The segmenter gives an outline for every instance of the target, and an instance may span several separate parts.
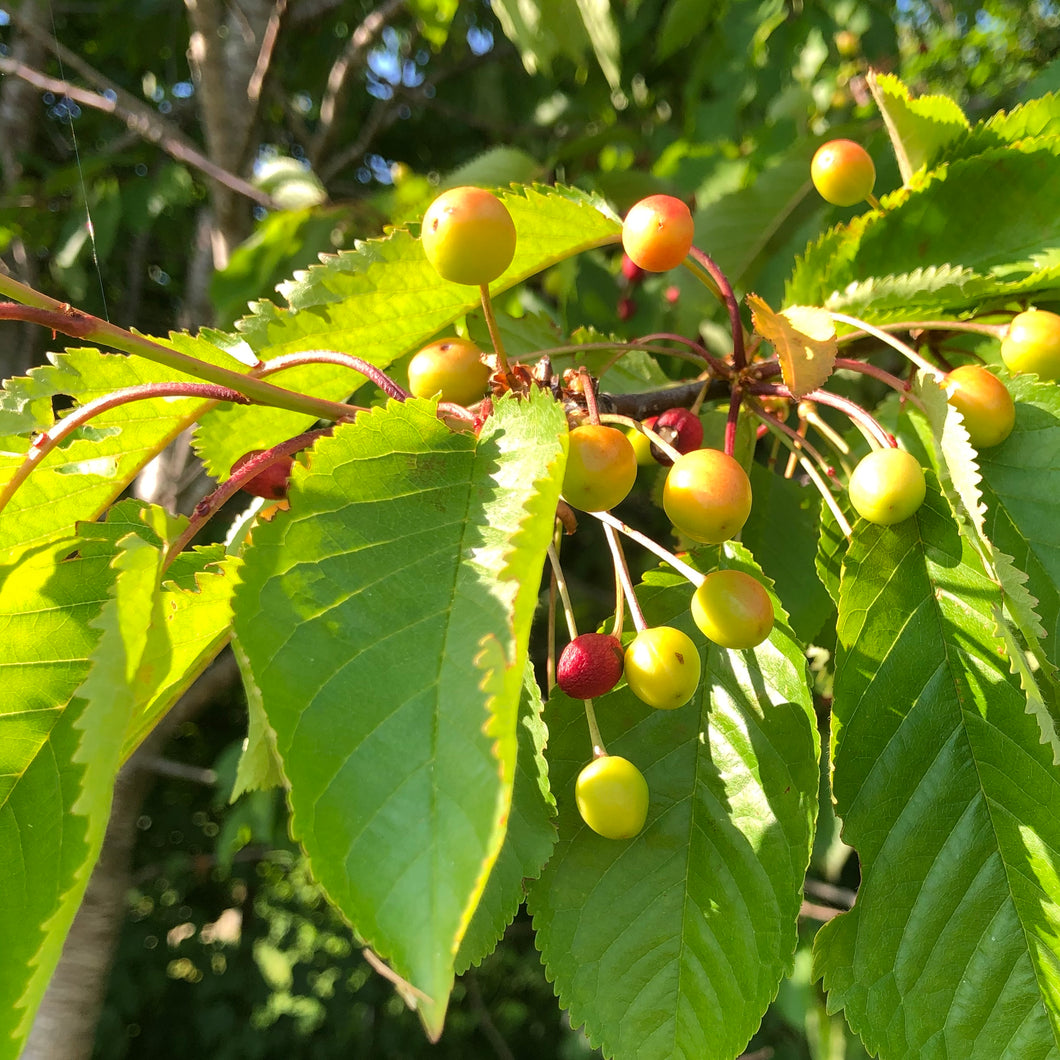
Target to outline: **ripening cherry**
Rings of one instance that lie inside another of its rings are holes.
[[[703,424],[698,415],[686,408],[671,408],[661,413],[656,419],[653,429],[683,455],[701,447],[704,437]],[[657,445],[653,445],[651,451],[655,460],[666,467],[674,463],[670,456]]]
[[[681,264],[691,248],[694,236],[694,223],[687,205],[679,199],[666,195],[652,195],[636,203],[628,212],[623,225],[622,240],[624,251],[632,262],[647,272],[664,272]]]
[[[811,162],[811,179],[818,192],[827,202],[844,207],[854,205],[868,198],[872,193],[875,181],[875,167],[867,151],[860,145],[848,139],[836,139],[821,145],[817,150]]]
[[[482,361],[480,348],[472,341],[450,336],[429,344],[415,354],[408,366],[409,390],[414,396],[426,398],[438,395],[440,400],[468,406],[484,396],[491,373],[489,366]]]
[[[667,626],[658,626],[641,630],[626,648],[624,672],[631,691],[645,703],[658,709],[676,709],[689,701],[698,687],[701,675],[701,659],[696,644],[683,631]]]
[[[629,493],[636,479],[637,463],[633,447],[625,433],[617,428],[596,424],[584,424],[569,431],[569,450],[561,491],[564,498],[572,507],[589,512],[609,510],[622,501]]]
[[[624,654],[620,641],[612,635],[601,633],[585,633],[576,637],[568,643],[562,652],[557,663],[556,682],[562,691],[570,697],[578,699],[590,699],[603,695],[612,689],[623,676]]]
[[[281,500],[287,496],[290,476],[294,458],[287,456],[275,462],[244,483],[240,488],[243,492],[269,500]],[[236,460],[229,472],[234,474],[253,458],[261,454],[265,450],[255,449],[248,452]]]
[[[444,192],[433,201],[424,215],[421,227],[421,239],[426,256],[440,276],[455,283],[479,286],[491,282],[503,273],[513,259],[516,245],[516,230],[510,214],[501,200],[487,190],[475,187],[457,187]]]
[[[633,447],[638,466],[656,466],[656,461],[653,454],[653,444],[645,433],[634,428],[630,428],[626,433]],[[653,429],[657,417],[651,417],[641,422],[647,427]]]
[[[726,648],[739,650],[753,648],[768,638],[774,623],[774,610],[769,594],[758,580],[742,571],[726,569],[715,571],[707,575],[692,597],[691,612],[696,625],[708,639]]]
[[[583,821],[596,833],[608,839],[629,839],[637,835],[643,828],[646,821],[649,803],[649,790],[643,774],[628,760],[620,756],[604,755],[594,759],[581,770],[575,783],[575,801]]]
[[[1060,379],[1060,315],[1046,310],[1033,309],[1022,312],[1013,318],[1001,343],[1001,355],[1004,362],[1011,371],[1036,373],[1044,382]]]
[[[1015,406],[1011,395],[1004,383],[986,368],[976,364],[965,364],[949,372],[943,380],[948,402],[961,413],[966,430],[973,445],[980,449],[998,445],[1008,437],[1015,425]]]
[[[848,491],[850,502],[861,517],[878,525],[889,526],[907,519],[919,509],[926,496],[926,484],[923,470],[914,456],[905,450],[888,447],[872,451],[857,464],[850,476]]]
[[[702,543],[719,544],[733,537],[742,527],[750,512],[752,498],[749,478],[741,466],[734,458],[719,450],[705,448],[683,454],[670,469],[663,489],[663,507],[672,524],[686,536]]]

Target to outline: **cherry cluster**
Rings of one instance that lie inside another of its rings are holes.
[[[554,682],[564,693],[585,703],[593,756],[577,777],[574,799],[585,824],[604,837],[623,840],[639,834],[647,818],[650,792],[642,772],[627,759],[607,754],[591,703],[624,681],[633,695],[659,711],[679,709],[693,699],[702,677],[700,647],[680,628],[647,625],[629,581],[619,532],[648,547],[694,583],[690,618],[708,641],[727,651],[745,651],[764,643],[775,625],[771,595],[759,579],[738,569],[716,569],[705,575],[611,514],[632,490],[640,466],[666,467],[661,506],[678,536],[693,544],[719,545],[739,535],[754,501],[747,471],[734,456],[735,420],[742,405],[772,428],[793,433],[770,409],[772,400],[789,409],[793,395],[774,381],[777,365],[748,364],[739,309],[727,281],[708,256],[693,246],[694,222],[686,203],[667,195],[651,195],[629,209],[622,228],[622,270],[628,284],[686,263],[727,306],[733,326],[733,356],[724,363],[701,351],[706,365],[698,398],[638,421],[600,413],[596,383],[583,368],[555,380],[544,357],[534,371],[506,357],[490,303],[488,286],[508,268],[515,255],[516,230],[505,204],[489,190],[458,186],[435,198],[422,220],[422,249],[440,277],[479,288],[494,350],[486,352],[468,339],[453,335],[436,340],[415,354],[408,366],[408,388],[412,396],[439,399],[439,411],[476,429],[489,414],[492,397],[507,392],[524,393],[532,386],[550,386],[569,411],[568,455],[561,490],[560,525],[574,522],[570,508],[593,515],[602,523],[615,562],[617,594],[613,632],[578,633],[555,546],[549,551],[571,638],[554,665]],[[844,399],[841,404],[873,446],[849,472],[846,491],[851,507],[862,519],[886,527],[912,517],[927,495],[921,464],[863,410]],[[1015,405],[1002,379],[981,364],[968,363],[944,372],[908,353],[915,364],[928,369],[961,415],[972,444],[979,448],[1001,444],[1015,426]],[[874,209],[884,209],[873,195],[875,168],[865,148],[846,139],[823,144],[810,164],[812,181],[826,201],[846,207],[866,199]],[[1044,379],[1060,378],[1060,316],[1040,309],[1019,313],[1000,334],[1002,362],[1013,372],[1034,372]],[[722,377],[732,396],[724,449],[705,447],[699,408],[710,380]],[[246,487],[272,499],[282,493],[290,457]],[[789,448],[801,462],[811,448],[803,433]],[[635,634],[622,640],[625,607],[635,624]],[[834,504],[831,484],[814,477],[825,498]],[[889,377],[907,396],[909,386]]]

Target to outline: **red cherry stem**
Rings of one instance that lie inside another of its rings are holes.
[[[873,447],[896,447],[896,441],[882,425],[863,408],[850,400],[826,390],[816,390],[803,395],[804,399],[834,408],[845,413],[858,428]],[[769,394],[795,399],[789,388],[780,384],[754,384],[749,387],[749,392],[756,394]]]
[[[692,351],[695,356],[705,362],[715,376],[722,378],[729,378],[732,374],[730,366],[723,360],[715,357],[701,344],[676,333],[662,332],[642,336],[635,340],[633,345],[637,348],[647,348],[646,344],[653,343],[660,340],[667,341],[686,346]]]
[[[574,640],[578,635],[574,614],[556,546],[554,542],[549,545],[548,556],[560,595],[567,624],[570,639]],[[593,749],[594,756],[606,755],[606,749],[599,729],[591,699],[585,699],[583,703]]]
[[[732,389],[725,429],[724,440],[724,450],[727,455],[734,456],[735,452],[735,444],[739,413],[743,398],[743,388],[736,384]]]
[[[11,498],[32,472],[65,438],[99,414],[128,403],[160,397],[200,397],[212,403],[223,402],[250,404],[250,399],[237,391],[210,383],[166,382],[139,385],[118,390],[95,399],[75,409],[34,440],[23,462],[0,490],[0,511],[4,508]]]
[[[832,319],[859,329],[863,332],[874,337],[888,345],[907,358],[916,366],[937,380],[941,379],[943,372],[936,366],[930,363],[908,345],[887,332],[861,320],[843,313],[830,312]]]
[[[831,469],[830,464],[819,450],[807,440],[804,434],[794,429],[780,418],[771,414],[757,402],[753,402],[752,407],[755,415],[760,419],[768,423],[775,429],[785,434],[790,440],[795,450],[804,450],[810,454],[827,474]]]
[[[258,374],[262,376],[269,375],[296,366],[315,363],[333,364],[348,368],[366,377],[389,396],[403,402],[408,399],[411,395],[379,368],[357,356],[336,351],[326,350],[310,350],[281,355],[266,362]]]
[[[616,609],[616,626],[613,632],[616,637],[622,632],[619,618],[621,602],[623,597],[628,604],[635,628],[639,631],[646,629],[647,624],[635,592],[617,530],[605,522],[604,531],[613,559],[616,576],[620,588],[619,605]]]
[[[592,512],[593,517],[623,534],[657,556],[680,573],[697,588],[703,581],[705,576],[648,536],[630,527],[609,512]]]
[[[586,367],[579,367],[578,374],[582,383],[582,392],[585,399],[590,424],[600,425],[600,416],[594,380]]]
[[[165,346],[47,296],[0,273],[0,294],[15,298],[16,302],[0,303],[0,319],[21,320],[43,325],[54,332],[104,345],[129,354],[139,355],[178,371],[220,386],[231,388],[256,403],[302,413],[318,418],[336,421],[348,418],[349,410],[339,403],[282,389],[257,378],[255,369],[245,373],[214,365]]]
[[[504,349],[499,327],[496,320],[489,292],[489,284],[481,284],[480,289],[481,303],[488,330],[494,347],[494,352],[497,358],[499,370],[503,373],[509,388],[515,389],[517,385]]]
[[[695,261],[703,267],[715,282],[728,312],[733,340],[733,366],[737,372],[746,367],[746,358],[743,323],[740,314],[739,304],[727,277],[708,254],[693,245],[690,252]]]
[[[294,437],[256,455],[238,468],[228,479],[200,501],[196,506],[185,530],[167,549],[163,561],[164,571],[189,544],[221,506],[247,482],[269,467],[308,447],[319,438],[331,434],[332,428],[328,427],[309,431]]]

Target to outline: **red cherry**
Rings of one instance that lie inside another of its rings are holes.
[[[590,699],[604,694],[612,689],[622,676],[624,664],[624,651],[618,639],[611,635],[600,633],[585,633],[575,638],[564,648],[557,665],[557,683],[563,692],[575,699]]]
[[[243,492],[269,500],[281,500],[287,496],[289,480],[293,459],[289,455],[270,465],[244,483],[240,487]],[[264,451],[260,450],[251,450],[242,456],[232,465],[231,472],[233,474]]]
[[[653,425],[654,430],[682,454],[701,448],[704,435],[702,422],[696,414],[685,408],[671,408],[660,414]],[[652,454],[659,463],[665,466],[672,466],[673,460],[658,446],[652,445]]]

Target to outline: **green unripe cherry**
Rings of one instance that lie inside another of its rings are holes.
[[[491,282],[503,273],[513,259],[516,243],[516,230],[508,210],[500,200],[490,192],[476,187],[458,187],[446,191],[432,202],[424,215],[421,227],[421,239],[426,256],[440,276],[455,283],[479,286]]]
[[[1060,379],[1060,315],[1049,311],[1032,309],[1021,313],[1013,318],[1001,343],[1001,354],[1005,364],[1012,372],[1029,372],[1037,374],[1044,382]]]
[[[440,400],[468,406],[483,397],[491,374],[490,368],[481,360],[481,351],[475,343],[456,337],[442,339],[428,345],[414,355],[408,366],[409,390],[414,396],[426,398],[438,395]]]
[[[637,835],[645,825],[649,803],[649,790],[644,776],[632,763],[620,756],[604,755],[593,760],[580,771],[575,786],[575,801],[581,817],[592,830],[609,839],[628,839]]]
[[[811,179],[818,192],[827,202],[843,207],[852,206],[868,198],[872,193],[875,181],[875,167],[867,151],[860,145],[848,139],[836,139],[821,145],[817,150],[811,162]]]
[[[722,451],[708,448],[695,450],[681,455],[668,472],[663,491],[663,507],[670,521],[684,535],[702,543],[719,544],[733,537],[742,527],[750,513],[752,498],[750,482],[746,473],[736,460]]]
[[[926,495],[926,484],[923,470],[914,456],[905,450],[889,447],[872,451],[860,461],[851,474],[848,489],[850,502],[861,517],[878,525],[892,525],[912,516],[922,504]]]
[[[683,631],[667,626],[658,626],[641,630],[626,648],[624,671],[630,689],[642,701],[658,709],[676,709],[689,701],[698,687],[701,675],[701,661],[697,645]]]
[[[725,569],[709,573],[693,595],[691,603],[691,613],[696,625],[708,639],[726,648],[739,650],[753,648],[768,638],[774,623],[774,610],[769,594],[758,580],[742,571]]]
[[[624,432],[616,428],[597,424],[585,424],[572,429],[569,434],[569,449],[562,487],[562,494],[567,503],[580,510],[590,512],[610,510],[628,495],[636,479],[637,463],[633,446]]]

